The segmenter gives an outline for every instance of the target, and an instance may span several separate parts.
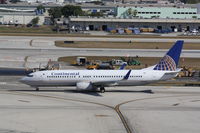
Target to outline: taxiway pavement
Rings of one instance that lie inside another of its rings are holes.
[[[36,92],[34,89],[18,82],[19,76],[5,76],[0,78],[0,113],[1,117],[0,122],[0,132],[10,132],[19,133],[23,132],[32,133],[40,133],[47,132],[52,133],[56,132],[63,133],[69,132],[74,133],[94,133],[92,132],[100,133],[105,132],[114,133],[118,132],[123,133],[127,132],[127,131],[117,111],[119,109],[132,133],[168,133],[177,132],[186,133],[190,132],[195,133],[199,133],[200,129],[199,125],[200,121],[200,113],[199,115],[200,107],[200,87],[176,87],[154,86],[128,87],[116,87],[106,88],[106,92],[102,94],[94,92],[76,92],[75,87],[59,88],[41,88],[41,91]]]

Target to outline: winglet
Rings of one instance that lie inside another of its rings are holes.
[[[119,69],[119,70],[123,70],[126,66],[128,64],[125,63],[121,65]]]
[[[154,68],[153,70],[171,71],[175,71],[177,68],[179,60],[183,45],[184,41],[182,40],[178,40],[167,53]]]
[[[129,78],[131,71],[130,69],[126,75],[125,75],[123,79],[126,80]]]

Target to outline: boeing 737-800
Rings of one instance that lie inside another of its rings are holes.
[[[177,68],[182,48],[184,42],[182,41],[177,41],[161,60],[156,65],[146,68],[139,70],[52,70],[40,71],[32,73],[27,76],[22,78],[21,82],[36,88],[36,90],[39,90],[39,87],[47,87],[70,86],[76,86],[77,90],[91,90],[100,88],[100,92],[105,92],[105,87],[116,86],[132,86],[143,85],[156,82],[158,81],[167,80],[172,78],[176,76],[180,70],[180,69]]]

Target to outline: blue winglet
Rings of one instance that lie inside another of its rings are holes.
[[[177,68],[180,56],[184,42],[183,40],[178,40],[180,41],[177,41],[167,53],[159,62],[154,68],[154,70],[172,71],[175,71]]]
[[[125,75],[123,79],[126,80],[129,78],[131,71],[130,69],[126,75]]]

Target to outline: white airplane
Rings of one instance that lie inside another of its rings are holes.
[[[100,87],[100,92],[104,93],[105,91],[105,87],[116,86],[132,86],[143,85],[156,82],[170,79],[176,76],[181,69],[177,68],[181,52],[183,45],[184,42],[182,40],[178,41],[177,41],[161,60],[156,65],[146,68],[139,70],[52,70],[40,71],[32,73],[24,77],[20,80],[21,82],[36,88],[36,90],[39,90],[39,87],[47,87],[70,86],[76,86],[77,90],[96,90]]]

